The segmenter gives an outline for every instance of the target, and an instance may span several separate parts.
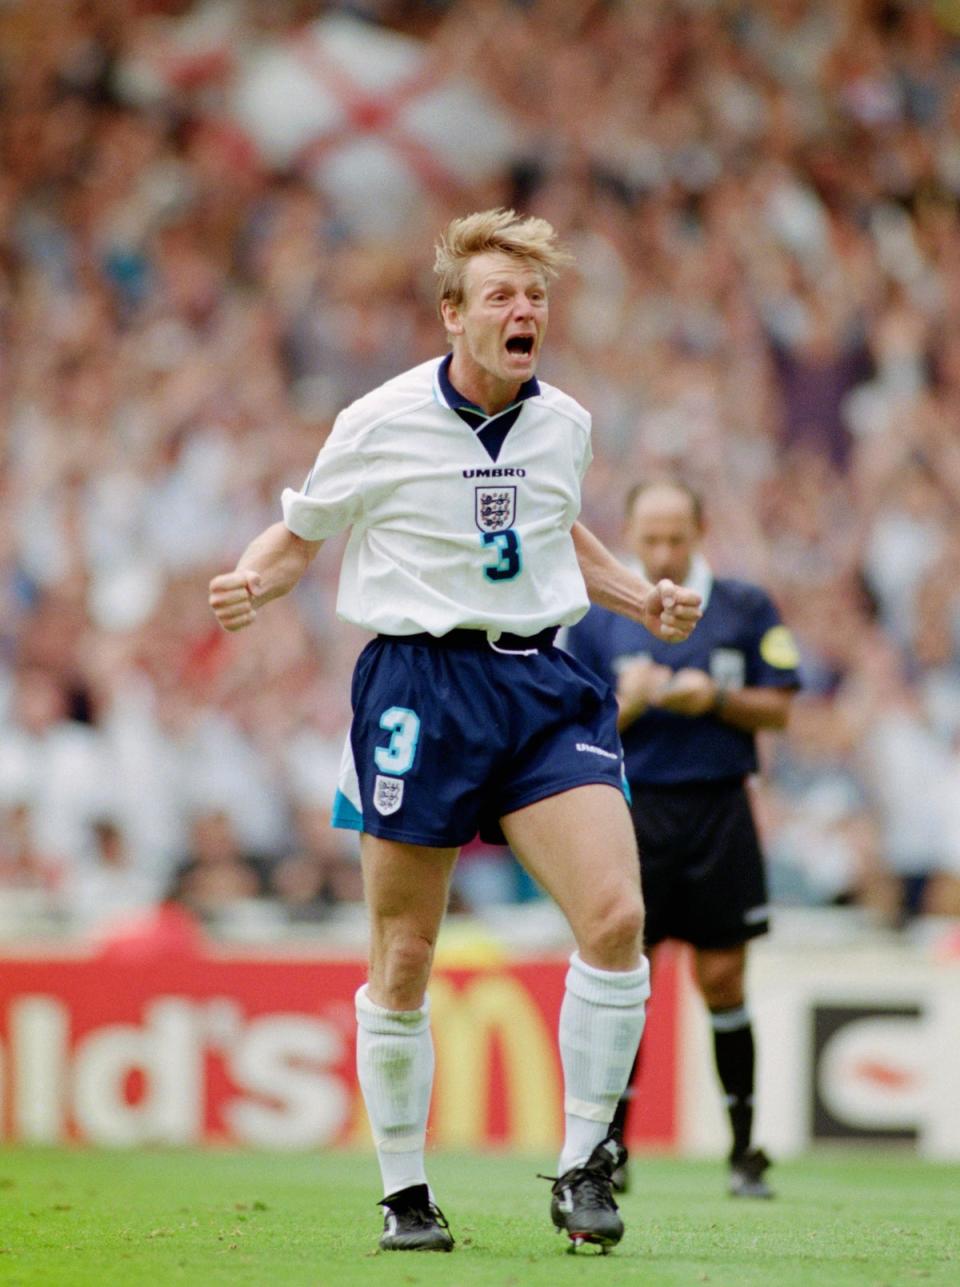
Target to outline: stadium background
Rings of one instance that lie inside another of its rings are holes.
[[[760,1138],[785,1154],[824,1137],[914,1141],[929,1155],[960,1157],[956,983],[960,944],[960,6],[899,0],[678,0],[624,4],[571,0],[363,0],[350,4],[159,0],[5,0],[0,7],[0,866],[2,1132],[6,1139],[130,1144],[225,1139],[291,1148],[362,1139],[350,1066],[349,1005],[364,937],[354,845],[326,827],[359,637],[333,617],[338,548],[327,548],[306,583],[238,639],[219,633],[206,609],[206,584],[276,512],[280,488],[303,478],[339,406],[379,380],[440,351],[428,262],[434,233],[453,214],[498,203],[546,214],[576,251],[579,267],[557,288],[544,372],[594,411],[594,459],[584,516],[614,546],[626,487],[651,472],[680,468],[706,495],[714,567],[767,584],[800,643],[805,684],[788,732],[767,743],[756,793],[778,912],[775,936],[757,950],[753,983],[761,1047]],[[548,1044],[566,941],[562,926],[503,850],[466,854],[442,951],[438,1143],[542,1146],[556,1131],[555,1070]],[[701,1017],[676,958],[658,984],[642,1139],[661,1147],[722,1152],[724,1136]],[[442,1054],[467,1041],[475,1067]]]

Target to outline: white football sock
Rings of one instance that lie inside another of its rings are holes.
[[[356,992],[355,1001],[358,1026],[357,1043],[357,1070],[377,1152],[386,1197],[412,1185],[425,1184],[424,1155],[426,1129],[434,1072],[434,1053],[429,1024],[429,1000],[425,998],[422,1008],[412,1011],[390,1011],[371,1002],[366,984]]]
[[[584,963],[576,951],[570,959],[559,1023],[559,1045],[565,1081],[565,1138],[559,1164],[559,1174],[586,1161],[595,1147],[607,1136],[617,1103],[627,1083],[645,1023],[645,1004],[650,994],[650,967],[645,957],[634,971],[618,972],[602,970]]]

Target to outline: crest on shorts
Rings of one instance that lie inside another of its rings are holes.
[[[373,800],[376,810],[383,816],[391,815],[399,809],[402,803],[404,790],[404,783],[403,779],[377,774],[375,781]]]
[[[514,526],[516,515],[516,500],[517,490],[516,486],[494,487],[475,487],[475,517],[476,523],[481,532],[501,532]]]

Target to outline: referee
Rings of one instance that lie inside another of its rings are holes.
[[[755,1042],[744,990],[746,943],[769,929],[764,864],[745,781],[757,768],[755,734],[762,729],[783,729],[798,681],[796,646],[767,593],[750,582],[715,577],[698,548],[704,531],[702,499],[682,481],[640,483],[629,492],[626,508],[626,543],[652,581],[667,577],[701,593],[704,613],[696,631],[680,645],[663,645],[642,627],[597,606],[570,632],[566,648],[616,688],[633,819],[639,848],[649,950],[670,937],[694,946],[696,979],[709,1011],[718,1074],[724,1090],[732,1131],[729,1190],[732,1196],[762,1198],[773,1196],[764,1176],[770,1160],[752,1145]],[[624,1135],[630,1089],[619,1104],[613,1126]]]

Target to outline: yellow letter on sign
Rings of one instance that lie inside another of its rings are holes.
[[[510,974],[479,973],[460,990],[441,976],[435,976],[430,986],[432,1026],[437,1057],[432,1142],[445,1148],[471,1148],[488,1143],[491,1055],[494,1040],[499,1041],[508,1099],[509,1147],[533,1152],[551,1149],[557,1145],[562,1113],[561,1077],[558,1059],[554,1050],[555,1036],[528,990]]]

